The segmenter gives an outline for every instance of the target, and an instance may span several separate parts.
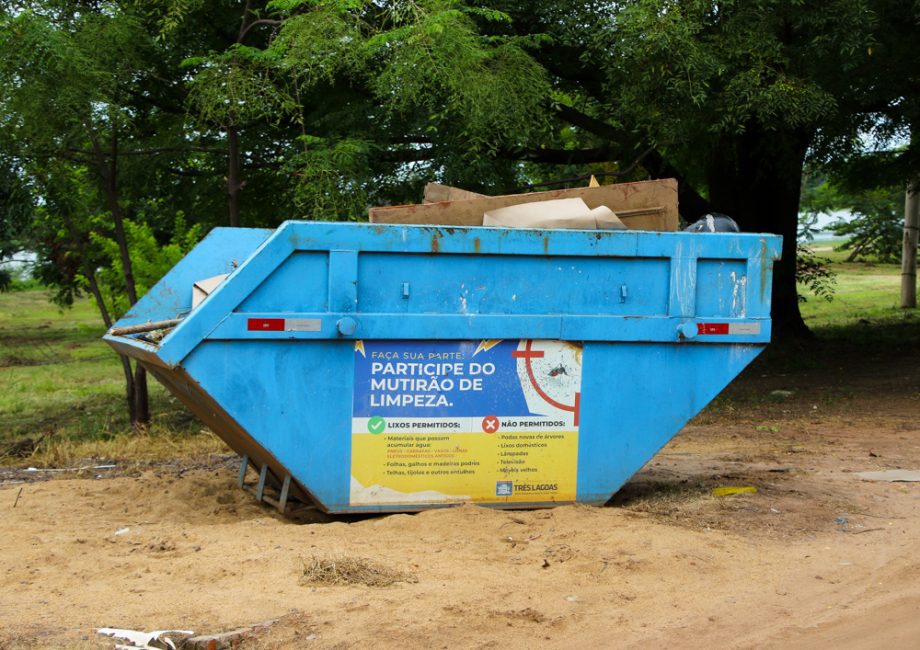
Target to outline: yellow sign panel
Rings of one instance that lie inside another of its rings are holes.
[[[362,487],[352,486],[352,504],[358,496],[362,503],[420,503],[450,501],[498,502],[570,501],[575,499],[578,431],[504,431],[493,434],[481,433],[375,434],[354,432],[352,439],[352,477]]]
[[[464,502],[510,503],[575,501],[577,489],[578,427],[581,377],[581,347],[560,341],[492,341],[366,341],[356,353],[350,501],[352,505],[395,505]]]

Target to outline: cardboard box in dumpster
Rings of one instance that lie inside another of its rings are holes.
[[[372,207],[369,211],[369,219],[372,223],[395,224],[472,226],[484,226],[484,215],[489,212],[521,204],[569,199],[581,199],[590,210],[604,206],[614,213],[626,228],[633,230],[660,231],[676,231],[678,227],[677,181],[673,179],[657,180],[530,193],[496,196],[483,196],[455,188],[440,186],[426,188],[426,199],[434,202],[412,205]]]

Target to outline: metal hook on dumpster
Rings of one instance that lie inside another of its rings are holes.
[[[681,324],[678,328],[678,335],[681,340],[692,340],[698,335],[698,328],[696,324],[691,322]]]
[[[339,333],[344,336],[350,336],[354,334],[357,328],[357,323],[352,317],[346,317],[338,320],[336,325]]]

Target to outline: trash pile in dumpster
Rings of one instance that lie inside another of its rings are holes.
[[[673,231],[678,229],[677,183],[672,179],[658,180],[600,186],[593,183],[588,187],[496,196],[487,196],[431,182],[426,186],[423,204],[371,207],[368,214],[370,223],[546,228],[623,229],[658,231]]]

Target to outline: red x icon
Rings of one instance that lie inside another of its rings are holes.
[[[484,432],[489,433],[496,433],[499,429],[499,419],[495,416],[486,416],[482,421],[482,428]]]

